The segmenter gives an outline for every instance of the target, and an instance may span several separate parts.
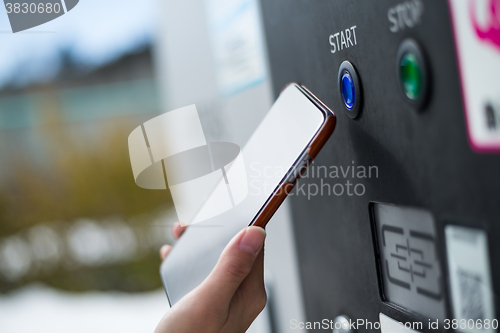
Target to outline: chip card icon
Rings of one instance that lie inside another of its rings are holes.
[[[231,209],[243,201],[248,193],[248,187],[245,166],[240,147],[234,143],[224,142],[215,142],[207,143],[195,105],[192,105],[165,113],[146,122],[132,131],[128,139],[129,151],[134,178],[138,186],[147,189],[169,189],[171,193],[179,220],[184,225],[194,224],[216,216]]]

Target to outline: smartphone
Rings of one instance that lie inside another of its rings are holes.
[[[292,193],[293,187],[332,134],[336,124],[335,114],[305,87],[296,83],[290,83],[284,88],[268,113],[243,148],[242,153],[247,176],[248,194],[244,200],[229,211],[204,221],[189,226],[182,236],[176,243],[160,268],[161,277],[171,306],[196,287],[207,277],[215,266],[222,251],[233,236],[246,226],[252,225],[265,227],[286,197]],[[214,206],[216,200],[204,200]]]

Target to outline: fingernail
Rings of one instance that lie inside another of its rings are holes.
[[[240,249],[246,252],[250,253],[254,255],[258,253],[262,247],[266,236],[266,233],[264,229],[260,227],[248,227],[240,241],[239,245]]]

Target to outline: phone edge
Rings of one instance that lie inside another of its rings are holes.
[[[288,84],[283,88],[282,92],[291,85],[295,85],[304,95],[324,113],[325,118],[323,123],[302,153],[297,159],[294,164],[287,173],[268,200],[248,225],[250,226],[259,226],[264,228],[299,180],[305,170],[312,162],[331,136],[336,126],[336,117],[334,112],[308,89],[304,86],[298,83],[293,82]],[[306,153],[309,158],[305,167],[300,170],[296,178],[293,182],[287,182],[291,173],[295,172],[294,168],[298,166]]]

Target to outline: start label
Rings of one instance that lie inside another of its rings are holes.
[[[331,49],[331,53],[335,53],[338,51],[357,45],[356,32],[356,25],[338,32],[329,36],[329,42],[332,47]]]

